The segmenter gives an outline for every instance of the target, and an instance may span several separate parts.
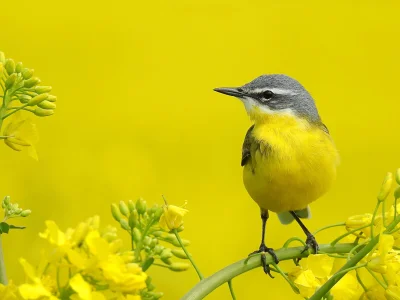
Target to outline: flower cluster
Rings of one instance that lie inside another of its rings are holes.
[[[146,201],[140,198],[135,203],[131,199],[128,202],[120,201],[119,205],[113,203],[110,209],[115,220],[120,223],[121,228],[127,231],[131,237],[131,246],[135,256],[135,261],[146,271],[151,265],[161,266],[177,272],[186,270],[191,266],[187,263],[182,261],[174,261],[173,258],[180,259],[187,259],[189,258],[184,250],[191,243],[187,240],[181,239],[173,233],[169,233],[172,229],[183,230],[183,216],[187,211],[186,209],[172,205],[161,207],[155,205],[152,207],[147,207]]]
[[[20,151],[27,148],[30,156],[37,159],[36,153],[33,146],[38,140],[35,125],[20,112],[25,111],[29,112],[39,117],[44,117],[53,115],[56,108],[56,96],[50,94],[52,86],[40,86],[40,79],[34,76],[34,70],[24,67],[21,62],[15,63],[13,59],[9,58],[6,59],[4,53],[0,51],[0,86],[2,90],[0,113],[0,129],[2,128],[3,122],[6,118],[12,116],[12,118],[3,130],[1,138],[7,146],[16,151]]]
[[[336,300],[377,299],[389,299],[396,300],[400,299],[400,251],[398,251],[400,243],[400,207],[397,203],[400,193],[399,185],[394,192],[395,200],[388,212],[385,205],[393,184],[393,177],[390,172],[386,177],[377,198],[378,202],[374,212],[350,217],[343,224],[348,232],[331,242],[333,246],[342,239],[353,236],[352,248],[348,253],[324,254],[310,255],[305,262],[297,266],[289,273],[289,277],[297,288],[302,296],[307,298],[312,297],[332,276],[338,279],[343,275],[342,279],[324,296],[328,299],[332,298]],[[364,249],[372,249],[359,259],[355,260],[356,255]],[[396,174],[396,182],[400,184],[400,169]],[[354,265],[347,265],[354,260]]]
[[[47,299],[80,299],[84,300],[97,299],[141,299],[140,294],[146,286],[147,276],[137,264],[133,262],[133,251],[122,251],[122,240],[117,237],[115,228],[109,227],[102,230],[99,227],[99,217],[95,216],[86,221],[81,223],[74,229],[70,228],[63,233],[53,221],[46,221],[47,229],[38,235],[47,240],[51,247],[48,252],[44,252],[39,264],[36,269],[24,259],[19,259],[27,278],[27,282],[19,286],[13,293],[17,299],[39,299],[43,297]]]

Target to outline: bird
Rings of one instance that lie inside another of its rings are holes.
[[[250,197],[258,204],[261,213],[262,227],[261,243],[259,249],[249,254],[261,253],[261,262],[264,272],[272,277],[270,268],[266,261],[266,252],[271,255],[275,263],[279,262],[273,248],[267,247],[265,242],[266,224],[269,217],[269,212],[277,213],[280,222],[285,225],[289,224],[294,220],[298,223],[306,236],[305,247],[304,251],[309,249],[316,253],[320,250],[317,241],[301,220],[312,217],[309,204],[323,196],[331,187],[336,177],[337,167],[339,163],[339,153],[326,125],[322,121],[312,96],[296,79],[283,74],[265,74],[240,87],[229,87],[215,88],[214,91],[238,98],[243,104],[253,124],[246,132],[242,148],[241,165],[243,169],[243,183]]]

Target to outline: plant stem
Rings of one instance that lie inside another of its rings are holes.
[[[323,285],[319,288],[313,296],[308,299],[310,300],[319,300],[325,296],[331,289],[347,272],[344,271],[347,269],[354,268],[358,262],[370,252],[375,246],[379,240],[379,235],[374,237],[371,241],[347,262],[338,272],[339,273],[337,276],[333,276]],[[348,250],[351,251],[351,249]]]
[[[332,228],[341,226],[345,226],[345,223],[343,222],[334,224],[326,226],[325,226],[319,229],[314,232],[313,231],[313,235],[315,235],[320,232],[324,230]]]
[[[229,288],[232,298],[232,300],[236,300],[236,298],[233,288],[232,284],[232,280],[229,280],[228,283]]]
[[[239,275],[261,266],[260,254],[250,258],[246,264],[244,263],[246,259],[243,259],[226,267],[201,281],[188,292],[181,300],[201,300],[218,287]],[[307,251],[303,253],[304,247],[293,247],[295,248],[280,249],[275,252],[280,261],[287,260],[291,260],[295,258],[301,258],[306,257],[310,254]],[[334,246],[328,245],[320,245],[320,250],[326,253],[348,253],[354,246],[354,244],[338,244]],[[266,264],[272,264],[272,257],[267,254],[266,259]]]
[[[179,235],[177,230],[176,229],[172,229],[174,230],[172,231],[175,235],[181,247],[190,261],[198,275],[199,279],[202,280],[204,279],[204,277],[195,263],[192,257],[188,252],[181,239]]]
[[[358,231],[361,231],[359,230],[372,226],[369,224],[367,225],[365,225],[361,227],[357,228],[347,232],[348,233],[343,234],[335,239],[335,240],[331,242],[332,247],[333,246],[339,242],[339,241],[347,236],[352,234]]]
[[[0,283],[4,285],[6,285],[8,284],[8,280],[7,278],[5,265],[4,260],[3,250],[2,241],[2,237],[0,234]]]

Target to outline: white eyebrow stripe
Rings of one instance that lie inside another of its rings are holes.
[[[285,89],[277,88],[271,88],[265,87],[267,88],[258,88],[253,90],[254,93],[261,93],[268,90],[274,93],[275,94],[292,95],[298,95],[294,91]]]

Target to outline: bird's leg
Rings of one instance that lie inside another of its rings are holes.
[[[269,253],[272,257],[275,263],[278,263],[279,261],[273,249],[272,248],[268,248],[265,244],[265,235],[266,223],[268,219],[269,215],[268,211],[266,210],[261,210],[262,228],[262,236],[261,243],[259,249],[251,253],[250,255],[257,253],[261,253],[261,261],[264,272],[270,276],[271,278],[275,278],[271,275],[271,271],[269,266],[266,262],[266,258],[265,253]]]
[[[290,211],[290,212],[293,217],[297,222],[299,224],[303,231],[306,235],[307,236],[306,243],[307,246],[305,248],[302,252],[303,252],[309,249],[310,247],[314,252],[316,254],[318,252],[319,248],[318,244],[314,236],[306,227],[294,211]]]

